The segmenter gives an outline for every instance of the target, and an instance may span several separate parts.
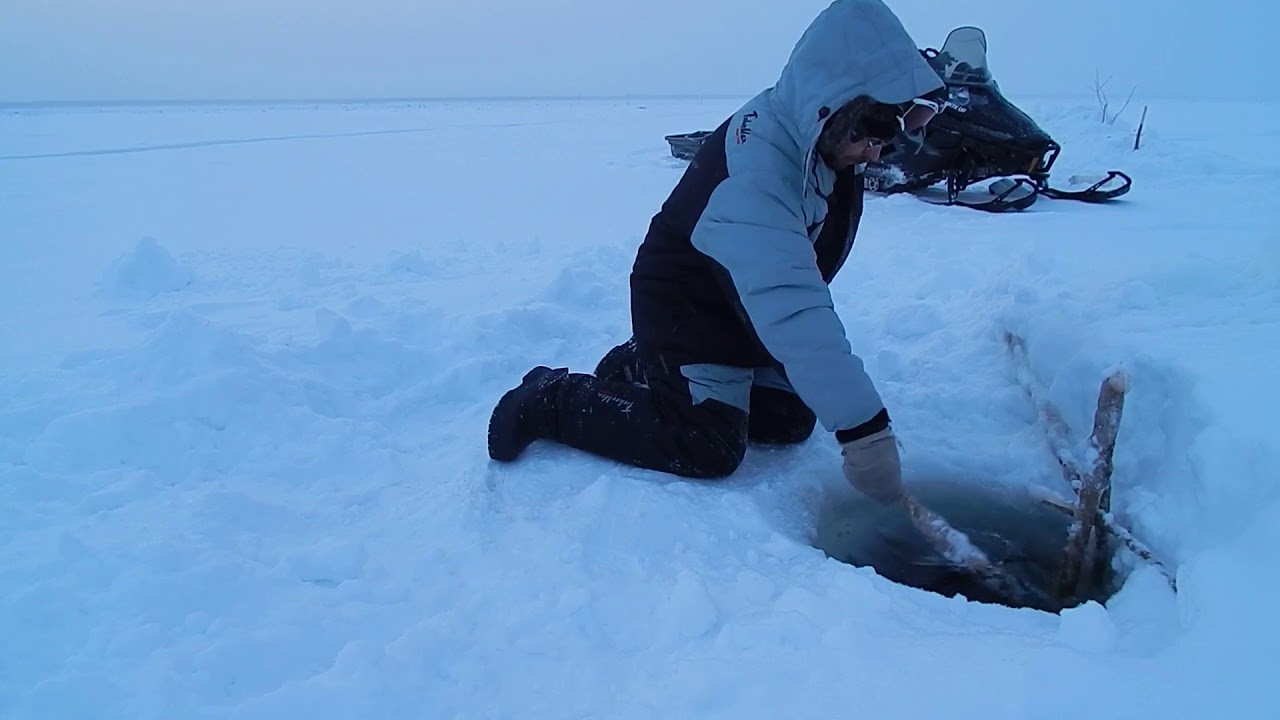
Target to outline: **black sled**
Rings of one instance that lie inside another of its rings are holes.
[[[878,162],[868,164],[865,174],[866,189],[885,195],[909,192],[927,201],[993,212],[1019,211],[1030,207],[1040,196],[1100,204],[1128,193],[1133,182],[1129,176],[1117,169],[1093,179],[1070,178],[1075,190],[1058,189],[1049,185],[1050,172],[1062,148],[1029,116],[1004,97],[989,70],[986,57],[987,43],[983,30],[967,26],[952,30],[940,51],[930,48],[920,51],[945,83],[949,97],[942,111],[915,138],[902,134],[884,150]],[[690,160],[710,131],[666,135],[673,157]],[[974,200],[970,188],[989,179],[989,199]],[[932,186],[945,187],[945,196],[929,201]]]

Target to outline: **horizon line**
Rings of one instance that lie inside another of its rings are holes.
[[[661,100],[736,99],[755,95],[745,93],[666,93],[547,95],[461,95],[382,97],[316,97],[160,99],[99,99],[77,100],[0,100],[0,108],[31,107],[181,105],[249,105],[278,104],[370,104],[498,101],[510,102],[529,101],[628,100]]]
[[[160,99],[0,100],[0,112],[28,109],[48,109],[158,107],[298,106],[309,105],[363,105],[416,104],[482,102],[587,102],[591,101],[640,102],[648,100],[745,100],[757,93],[744,92],[740,93],[640,93],[620,94],[474,95],[334,97],[218,98]],[[1255,98],[1251,100],[1236,98],[1154,96],[1146,98],[1145,103],[1174,101],[1207,102],[1250,102],[1275,103],[1275,99]],[[1081,100],[1093,98],[1087,93],[1020,93],[1019,100]]]

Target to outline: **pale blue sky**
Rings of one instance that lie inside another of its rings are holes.
[[[172,99],[677,94],[749,94],[773,82],[792,44],[826,0],[309,0],[5,0],[0,3],[0,101]],[[993,68],[1006,91],[1021,95],[1088,95],[1096,71],[1113,76],[1111,93],[1121,96],[1136,85],[1140,97],[1280,97],[1263,60],[1280,8],[1271,0],[1229,0],[1210,4],[1159,0],[902,0],[890,3],[921,46],[938,46],[955,25],[978,24],[988,32]]]

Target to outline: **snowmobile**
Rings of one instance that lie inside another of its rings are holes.
[[[1131,177],[1115,169],[1098,178],[1071,177],[1072,190],[1050,187],[1048,176],[1062,148],[1029,116],[1003,96],[987,64],[987,40],[981,28],[966,26],[953,29],[940,50],[927,48],[920,51],[945,84],[949,95],[941,111],[923,129],[912,134],[902,133],[884,149],[878,162],[869,163],[864,174],[866,190],[882,194],[913,193],[926,201],[993,212],[1019,211],[1030,207],[1041,196],[1095,203],[1105,202],[1126,194],[1132,186]],[[665,136],[674,157],[691,160],[710,130]],[[974,200],[969,188],[991,179],[987,189],[991,199]],[[927,200],[930,187],[945,184],[945,200]]]

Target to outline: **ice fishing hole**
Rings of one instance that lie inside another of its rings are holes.
[[[911,486],[911,493],[963,533],[1005,572],[1035,593],[1012,593],[995,590],[972,573],[952,565],[933,549],[902,508],[882,506],[855,492],[830,495],[819,511],[815,545],[830,557],[855,566],[872,568],[880,575],[892,581],[951,597],[962,596],[973,601],[1056,612],[1091,601],[1103,603],[1119,590],[1125,572],[1116,559],[1115,542],[1105,542],[1099,561],[1085,566],[1077,591],[1060,597],[1056,589],[1056,579],[1065,555],[1072,518],[1066,512],[1044,503],[1024,489],[991,487],[983,484],[934,481]]]

